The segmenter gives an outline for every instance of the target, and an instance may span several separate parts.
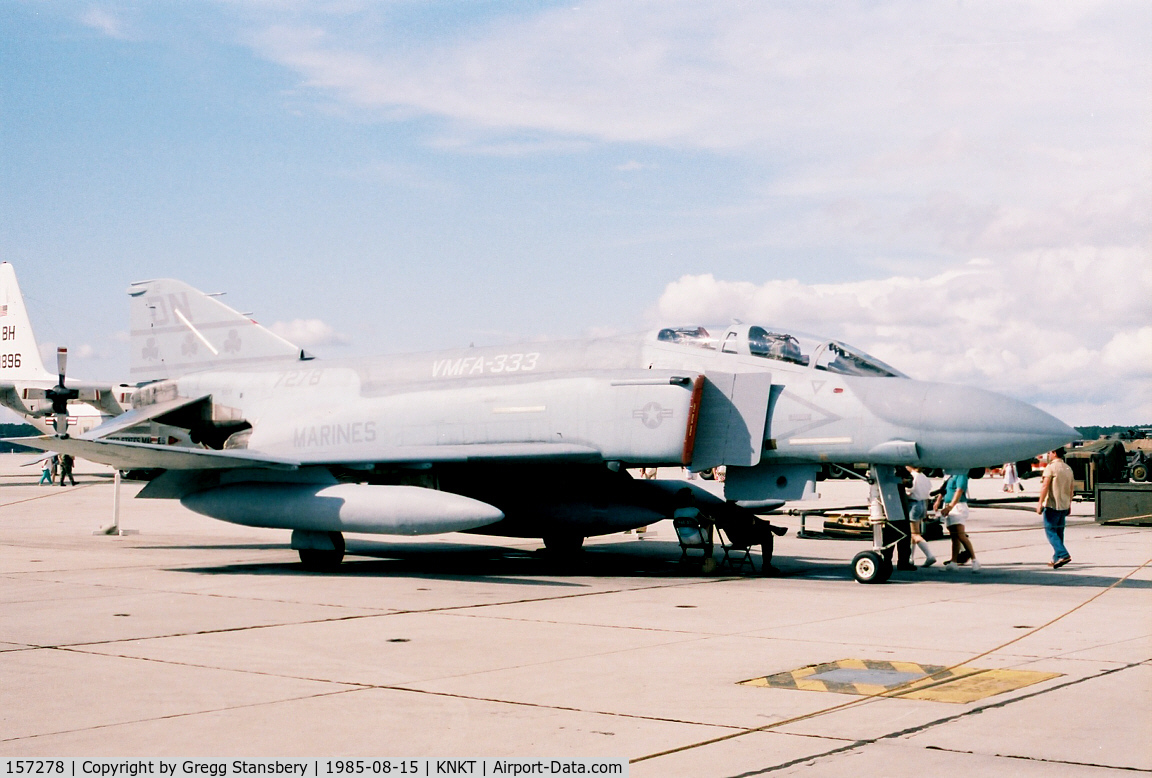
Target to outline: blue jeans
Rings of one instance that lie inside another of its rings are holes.
[[[1063,558],[1069,558],[1070,556],[1063,542],[1066,519],[1070,510],[1058,510],[1048,507],[1044,507],[1044,523],[1045,533],[1054,551],[1053,561],[1057,561]]]

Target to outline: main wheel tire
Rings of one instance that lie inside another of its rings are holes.
[[[344,554],[343,550],[335,551],[311,549],[299,549],[298,552],[302,566],[308,571],[317,572],[331,572],[339,568]]]
[[[330,572],[336,570],[342,562],[345,551],[344,539],[340,532],[330,532],[329,536],[335,549],[297,549],[302,566],[307,570],[317,572]]]
[[[580,553],[585,537],[580,535],[565,533],[555,533],[543,536],[543,541],[548,552],[559,557],[572,557]]]
[[[858,553],[852,560],[852,569],[853,575],[857,582],[862,584],[883,583],[891,574],[890,568],[885,576],[885,567],[891,568],[885,562],[882,556],[876,552],[871,550]]]
[[[1131,467],[1131,478],[1138,482],[1148,482],[1149,474],[1147,466],[1143,464],[1139,464]]]

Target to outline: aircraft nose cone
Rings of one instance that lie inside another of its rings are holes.
[[[976,388],[938,383],[902,381],[903,386],[892,386],[882,394],[870,392],[867,399],[861,398],[867,407],[887,422],[915,430],[922,465],[930,467],[951,468],[985,467],[1029,458],[1065,444],[1079,436],[1075,430],[1049,414],[1029,404],[992,392]]]

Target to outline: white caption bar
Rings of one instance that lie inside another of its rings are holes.
[[[139,778],[143,776],[171,776],[175,778],[224,778],[228,776],[271,776],[301,778],[349,778],[377,776],[496,776],[502,778],[512,776],[628,776],[629,766],[626,759],[569,758],[389,758],[335,759],[330,758],[234,759],[198,757],[185,759],[165,758],[88,759],[84,758],[30,758],[26,759],[6,758],[0,760],[0,778],[9,776],[81,778]]]

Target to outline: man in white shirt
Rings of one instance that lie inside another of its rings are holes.
[[[1045,532],[1054,552],[1053,559],[1048,565],[1053,569],[1059,569],[1070,562],[1071,558],[1063,542],[1067,516],[1070,511],[1073,489],[1073,472],[1064,460],[1065,452],[1062,447],[1053,451],[1051,461],[1043,470],[1041,489],[1036,513],[1043,515]]]

